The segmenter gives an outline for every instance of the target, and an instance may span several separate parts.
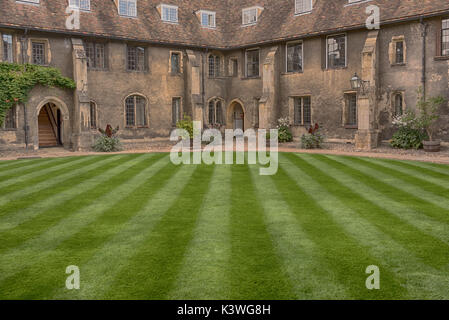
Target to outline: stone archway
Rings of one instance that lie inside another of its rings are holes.
[[[243,131],[245,130],[246,114],[245,109],[242,102],[238,100],[233,100],[229,106],[227,114],[227,128],[230,129],[240,129]]]
[[[35,110],[33,117],[32,135],[35,149],[43,147],[52,147],[61,146],[68,147],[70,144],[70,138],[69,111],[66,104],[61,100],[55,97],[48,97],[41,102]]]

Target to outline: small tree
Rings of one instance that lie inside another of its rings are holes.
[[[191,117],[186,114],[184,114],[183,119],[177,122],[176,127],[179,129],[183,129],[187,131],[189,136],[187,137],[181,137],[185,140],[189,139],[193,139],[193,122]]]
[[[439,111],[442,104],[446,102],[446,99],[440,96],[436,97],[432,97],[428,99],[425,99],[422,93],[422,89],[418,90],[419,97],[417,105],[419,112],[417,120],[420,127],[425,130],[429,138],[429,141],[433,141],[435,128],[434,127],[435,122],[440,118]]]

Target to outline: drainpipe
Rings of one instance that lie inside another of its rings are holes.
[[[428,24],[424,22],[422,16],[420,19],[420,23],[422,27],[422,76],[421,81],[423,93],[423,98],[426,99],[426,44],[427,30]]]
[[[206,104],[205,97],[205,72],[207,56],[208,52],[208,48],[206,48],[205,52],[206,53],[202,55],[202,93],[203,111],[203,126],[204,126],[206,118],[205,117]]]
[[[27,36],[28,30],[26,27],[25,30],[24,34],[21,38],[21,57],[22,63],[24,67],[26,73],[26,66],[25,51],[25,47]],[[25,139],[26,149],[28,149],[29,143],[29,129],[27,115],[27,109],[24,102],[23,107],[24,105],[24,127]]]

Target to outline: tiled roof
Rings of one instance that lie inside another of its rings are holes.
[[[365,8],[369,5],[378,5],[381,10],[381,22],[387,22],[427,15],[449,13],[449,0],[374,0],[348,5],[348,0],[314,0],[314,7],[311,14],[295,15],[295,0],[137,0],[138,12],[137,18],[120,17],[114,0],[91,0],[91,12],[81,12],[81,28],[77,31],[67,30],[65,26],[66,16],[65,11],[69,0],[40,0],[40,6],[19,3],[14,0],[0,0],[0,26],[25,27],[33,29],[137,40],[159,43],[176,44],[197,47],[227,48],[245,46],[330,32],[341,29],[363,27],[367,18]],[[161,3],[179,5],[179,24],[163,23],[156,7]],[[264,8],[256,25],[243,27],[241,14],[243,7],[259,6]],[[195,12],[199,9],[217,11],[216,29],[202,28]]]

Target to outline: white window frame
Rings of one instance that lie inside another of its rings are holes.
[[[328,43],[328,39],[331,38],[344,35],[345,37],[345,66],[343,67],[338,67],[341,68],[346,68],[348,65],[348,38],[346,33],[342,33],[340,34],[336,34],[330,35],[326,37],[326,70],[329,70],[329,53],[328,51],[329,47]],[[330,70],[334,70],[339,68],[333,68]]]
[[[178,6],[173,5],[161,4],[161,17],[162,21],[172,23],[178,23],[179,21],[179,12]],[[172,10],[174,9],[176,13],[176,17],[175,20],[171,20],[170,17],[170,10]],[[164,13],[164,9],[167,10],[168,10],[168,18],[165,17]]]
[[[85,11],[90,11],[90,0],[69,0],[69,7],[75,9],[77,9]]]
[[[261,7],[255,6],[253,7],[251,7],[242,9],[242,25],[244,26],[248,26],[252,25],[257,24],[258,20],[258,9],[262,9]],[[246,13],[253,10],[255,11],[255,21],[247,22],[245,22],[245,13]]]
[[[201,26],[205,28],[216,28],[216,12],[205,10],[200,10],[200,14]],[[212,16],[213,16],[213,24],[211,25],[209,25],[209,21],[208,19],[207,24],[204,24],[203,21],[203,14],[207,15],[207,17]]]
[[[313,0],[295,0],[295,15],[299,15],[309,13],[313,11]],[[306,2],[310,2],[310,9],[308,10],[299,10],[298,4],[300,1],[306,3]]]
[[[17,0],[16,2],[20,3],[29,4],[40,4],[40,0]]]
[[[127,17],[137,17],[137,0],[119,0],[118,5],[118,11],[120,16]],[[121,13],[120,10],[120,6],[122,2],[126,2],[127,6],[127,12],[125,13]],[[129,4],[132,3],[134,3],[135,10],[134,14],[130,14],[129,8]]]

